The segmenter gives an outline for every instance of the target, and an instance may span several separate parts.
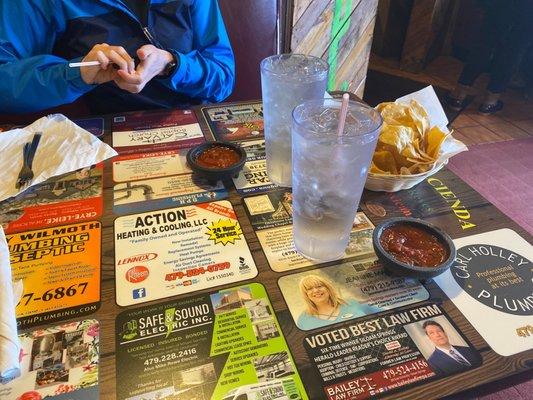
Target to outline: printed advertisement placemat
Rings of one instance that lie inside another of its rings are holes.
[[[142,180],[187,173],[192,173],[186,162],[186,156],[188,149],[180,149],[151,153],[131,154],[118,156],[113,159],[113,180],[118,183],[138,180]]]
[[[278,399],[307,399],[303,385],[265,289],[261,284],[251,284],[172,301],[157,305],[123,312],[116,318],[116,353],[117,400],[132,400],[168,398],[179,399],[233,399],[273,400]]]
[[[257,269],[231,203],[227,201],[213,202],[120,217],[115,220],[115,255],[116,297],[118,305],[125,306],[182,294],[254,278],[257,274]]]
[[[100,302],[101,252],[101,222],[92,221],[73,225],[68,225],[14,234],[6,235],[9,248],[13,282],[22,279],[23,287],[23,295],[16,309],[18,328],[23,328],[89,314],[97,310]]]
[[[224,106],[219,105],[202,108],[202,112],[210,130],[216,140],[225,141],[238,141],[256,138],[264,136],[263,107],[261,102],[253,102],[251,103],[244,103],[233,105]]]
[[[233,179],[234,184],[237,191],[240,195],[246,195],[263,192],[279,188],[278,186],[271,182],[267,174],[265,148],[265,141],[263,140],[255,140],[238,143],[246,152],[247,158],[243,168],[239,173],[237,177]]]
[[[323,399],[332,400],[348,399],[357,400],[373,397],[466,371],[480,366],[482,361],[480,355],[457,329],[451,320],[437,304],[429,304],[416,307],[386,315],[335,326],[323,331],[307,335],[304,340],[304,346],[317,375],[312,379],[306,379],[306,383],[312,387],[315,393],[323,392]]]
[[[130,153],[163,151],[171,149],[188,148],[204,142],[204,137],[195,115],[191,110],[175,110],[165,111],[144,111],[122,115],[118,115],[113,118],[112,134],[113,146],[118,153],[123,154]]]
[[[252,226],[264,251],[270,267],[277,272],[283,272],[317,264],[312,261],[300,255],[296,250],[293,243],[292,224],[292,193],[288,190],[280,190],[255,196],[245,197],[243,201]],[[373,254],[372,239],[373,225],[363,212],[358,212],[354,220],[349,242],[344,258],[366,258]]]
[[[79,126],[93,134],[94,136],[99,137],[103,136],[105,132],[104,129],[104,118],[100,117],[93,117],[95,118],[77,119],[73,121]]]
[[[0,386],[0,400],[96,400],[100,399],[98,386],[99,366],[99,324],[97,320],[89,319],[60,325],[19,334],[19,339],[22,347],[20,356],[21,368],[21,376],[10,382]]]
[[[364,262],[349,262],[284,276],[279,279],[278,283],[296,325],[303,330],[310,330],[404,306],[429,299],[429,293],[418,280],[399,277],[392,277],[386,274],[380,263],[375,258]]]
[[[174,176],[129,182],[116,184],[113,189],[113,209],[114,213],[120,215],[186,205],[209,201],[220,200],[228,197],[228,191],[220,180],[212,186],[206,179],[190,174],[183,174]]]
[[[44,182],[31,187],[17,196],[8,199],[0,203],[0,221],[6,233],[18,232],[65,224],[75,223],[99,218],[103,211],[103,163],[98,165],[51,178]]]
[[[503,356],[509,356],[533,348],[533,295],[532,291],[533,273],[533,246],[511,229],[498,230],[453,240],[457,250],[457,256],[449,271],[435,278],[436,282],[495,352]]]

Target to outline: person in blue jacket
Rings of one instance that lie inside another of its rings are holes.
[[[0,2],[0,113],[21,113],[37,111],[73,102],[82,96],[95,114],[141,109],[166,108],[184,108],[205,102],[218,102],[230,95],[234,85],[234,58],[217,0],[19,0]],[[100,61],[100,66],[73,68],[67,64],[81,61]]]
[[[310,274],[305,276],[300,280],[299,285],[300,293],[306,305],[306,309],[300,314],[297,321],[297,325],[300,329],[309,330],[364,316],[379,311],[373,307],[365,304],[361,304],[353,299],[344,300],[330,281],[320,276],[314,274]]]

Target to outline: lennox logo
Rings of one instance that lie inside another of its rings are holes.
[[[134,283],[138,283],[143,281],[147,278],[149,274],[149,269],[144,266],[136,266],[132,268],[131,268],[126,272],[125,277],[128,282]]]
[[[146,262],[154,259],[157,258],[158,254],[154,253],[144,253],[146,254],[141,254],[129,257],[124,258],[118,261],[117,265],[122,265],[130,263]]]

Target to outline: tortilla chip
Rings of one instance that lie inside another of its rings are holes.
[[[418,158],[424,161],[430,161],[430,162],[434,161],[433,158],[428,155],[421,147],[420,141],[415,139],[414,146],[418,153],[419,154]]]
[[[413,99],[409,105],[389,102],[380,104],[375,108],[382,114],[383,123],[372,161],[370,172],[377,174],[409,175],[423,173],[433,169],[443,143],[450,134],[444,132],[437,127],[430,128],[430,123],[428,114],[424,107]]]
[[[419,164],[430,165],[435,163],[435,161],[431,160],[422,160],[410,158],[408,158],[408,161],[414,164]]]
[[[427,154],[435,160],[438,158],[438,154],[443,143],[449,134],[443,131],[439,127],[435,126],[427,132],[427,148],[426,150]]]
[[[398,171],[394,157],[392,153],[388,151],[379,151],[374,153],[372,161],[376,168],[382,171],[386,171],[393,174],[397,174]]]
[[[423,159],[419,153],[414,145],[414,141],[413,143],[409,143],[401,152],[401,155],[407,158],[407,159],[411,158],[418,159],[420,158],[422,161]]]
[[[400,170],[400,175],[411,175],[410,169],[406,167],[401,167]]]
[[[408,113],[408,107],[404,105],[394,103],[390,103],[383,107],[380,111],[383,119],[387,124],[394,125],[399,125],[410,126],[411,118]]]
[[[410,128],[405,126],[384,124],[385,125],[382,129],[378,141],[390,145],[394,147],[398,153],[401,153],[404,148],[410,145],[413,141],[413,130]]]
[[[418,131],[423,138],[425,134],[429,128],[430,123],[429,121],[429,117],[425,109],[415,100],[411,100],[410,105],[408,111],[412,119],[417,127]]]
[[[423,173],[428,171],[432,169],[434,166],[434,164],[425,164],[415,163],[417,164],[413,164],[409,169],[413,175],[414,174]]]
[[[384,102],[382,103],[381,103],[376,106],[376,110],[381,113],[382,110],[392,104],[396,104],[393,102]]]
[[[372,160],[369,172],[375,174],[388,175],[392,174],[388,171],[385,171],[377,167],[373,161]]]

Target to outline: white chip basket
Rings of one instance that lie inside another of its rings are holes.
[[[441,145],[437,160],[433,168],[427,172],[411,175],[387,175],[369,173],[365,184],[365,188],[372,191],[394,192],[411,188],[442,169],[447,163],[449,158],[464,151],[468,150],[465,144],[455,138],[450,134]],[[409,104],[411,100],[415,100],[424,107],[429,117],[430,126],[437,126],[445,132],[450,132],[447,128],[448,120],[445,113],[435,92],[431,86],[425,88],[397,99],[395,102],[402,104]]]
[[[408,175],[387,175],[368,173],[367,179],[365,184],[365,188],[372,191],[396,192],[402,190],[409,189],[426,179],[428,177],[438,172],[444,166],[447,164],[447,159],[446,162],[438,163],[430,170],[423,173]]]

